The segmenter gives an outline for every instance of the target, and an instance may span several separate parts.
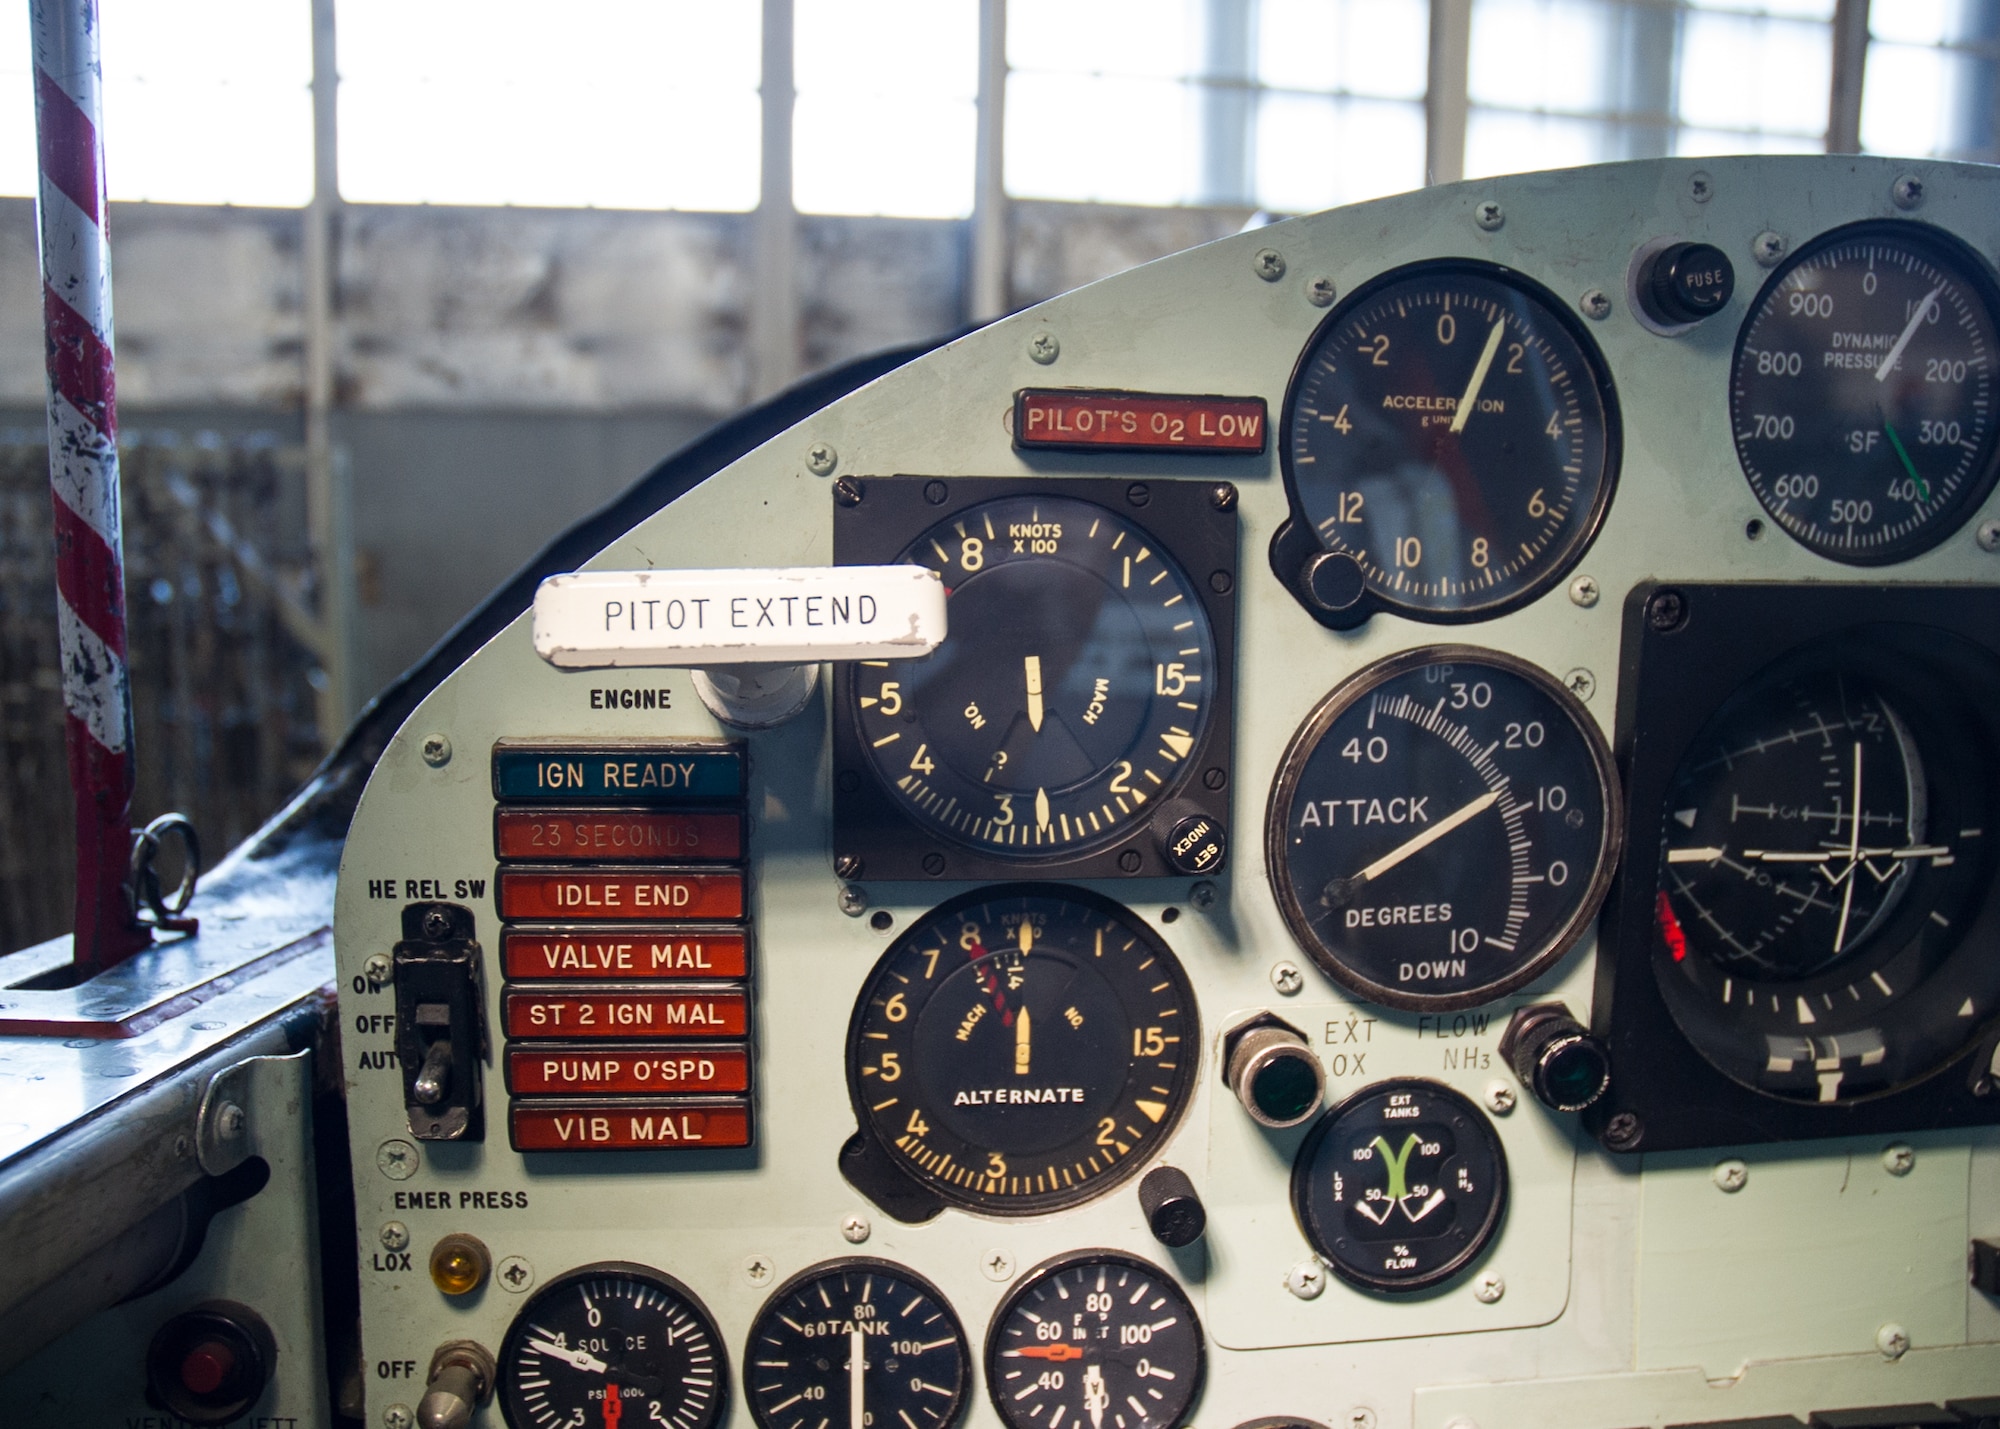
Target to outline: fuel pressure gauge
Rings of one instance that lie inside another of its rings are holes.
[[[1331,693],[1300,728],[1282,760],[1269,807],[1266,860],[1279,906],[1299,944],[1331,978],[1366,998],[1400,1008],[1436,1010],[1475,1006],[1530,981],[1571,947],[1589,925],[1606,891],[1623,834],[1611,755],[1593,721],[1561,686],[1535,666],[1492,650],[1440,646],[1407,652],[1370,666]]]

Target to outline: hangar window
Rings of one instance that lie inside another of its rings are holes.
[[[1990,0],[1880,0],[1870,9],[1871,39],[1867,54],[1861,123],[1862,147],[1877,152],[1990,161],[2000,154],[2000,134],[1996,134],[1996,60],[2000,60],[2000,5]]]

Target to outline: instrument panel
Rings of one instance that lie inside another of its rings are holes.
[[[716,617],[777,649],[783,629],[867,623],[867,569],[918,566],[944,595],[943,642],[810,664],[776,715],[743,716],[758,667],[556,669],[536,655],[526,615],[431,694],[381,761],[349,837],[337,912],[371,1421],[408,1429],[436,1386],[414,1369],[466,1341],[487,1357],[490,1396],[467,1416],[520,1429],[838,1429],[1167,1429],[1274,1423],[1422,1429],[1807,1422],[1900,1426],[2000,1393],[2000,1307],[1965,1270],[2000,1232],[2000,907],[1993,850],[2000,774],[2000,444],[1992,409],[2000,180],[1984,169],[1928,163],[1914,212],[1890,160],[1764,158],[1648,162],[1449,186],[1274,225],[1167,259],[1001,320],[851,394],[697,486],[604,550],[591,570],[710,573],[705,595],[620,605],[629,626]],[[798,595],[730,594],[735,574],[782,566]]]

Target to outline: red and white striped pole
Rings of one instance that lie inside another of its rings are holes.
[[[122,556],[120,491],[116,438],[109,254],[105,231],[99,20],[95,0],[30,0],[39,156],[38,220],[44,296],[50,465],[54,510],[60,645],[69,768],[76,809],[77,867],[73,956],[77,966],[94,971],[111,966],[150,943],[150,932],[136,921],[127,886],[133,837],[129,815],[135,780]]]

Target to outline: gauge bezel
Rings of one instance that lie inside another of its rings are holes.
[[[1503,1142],[1494,1123],[1467,1095],[1444,1083],[1422,1077],[1389,1078],[1358,1089],[1321,1115],[1301,1143],[1294,1158],[1290,1181],[1290,1202],[1301,1233],[1323,1261],[1341,1279],[1366,1290],[1384,1294],[1412,1293],[1436,1287],[1458,1276],[1483,1255],[1496,1238],[1509,1202],[1510,1173]],[[1308,1207],[1310,1170],[1322,1144],[1344,1117],[1364,1101],[1407,1087],[1447,1102],[1488,1140],[1493,1158],[1495,1189],[1483,1220],[1471,1233],[1464,1247],[1443,1264],[1421,1274],[1404,1278],[1376,1275],[1357,1269],[1319,1242]]]
[[[1136,913],[1104,894],[1069,884],[1037,881],[980,885],[915,916],[873,964],[854,997],[844,1044],[843,1060],[849,1103],[858,1128],[843,1146],[839,1159],[841,1174],[886,1212],[905,1223],[920,1223],[936,1216],[947,1204],[972,1214],[1012,1220],[1065,1210],[1098,1199],[1132,1179],[1166,1147],[1178,1131],[1199,1088],[1203,1047],[1200,1013],[1191,977],[1164,938]],[[1088,907],[1131,931],[1177,985],[1188,1026],[1181,1033],[1184,1056],[1169,1112],[1158,1122],[1152,1152],[1131,1155],[1082,1185],[1036,1195],[1031,1204],[998,1204],[932,1178],[919,1176],[909,1162],[883,1143],[861,1092],[862,1032],[870,995],[918,932],[966,907],[1016,898],[1058,899]]]
[[[1738,381],[1751,328],[1793,271],[1840,244],[1872,237],[1912,248],[1951,273],[1985,309],[2000,341],[2000,277],[1985,257],[1953,233],[1916,219],[1874,218],[1847,224],[1816,234],[1777,265],[1748,304],[1734,339],[1729,372],[1727,407],[1732,448],[1744,483],[1774,526],[1806,552],[1840,565],[1863,569],[1894,565],[1926,555],[1964,528],[1990,496],[2000,475],[2000,415],[1996,415],[1986,438],[1982,467],[1974,473],[1950,507],[1923,522],[1913,537],[1883,549],[1857,553],[1837,551],[1810,540],[1793,529],[1767,499],[1761,476],[1752,476],[1737,434]],[[1991,359],[2000,363],[2000,350]]]
[[[1266,872],[1279,910],[1295,942],[1330,979],[1358,996],[1398,1010],[1428,1012],[1461,1010],[1484,1005],[1529,983],[1562,959],[1589,930],[1611,885],[1624,844],[1626,822],[1617,768],[1603,733],[1584,707],[1547,670],[1503,651],[1462,644],[1438,644],[1408,649],[1364,667],[1322,698],[1292,736],[1281,759],[1267,800],[1264,833]],[[1383,683],[1438,663],[1486,664],[1521,678],[1548,696],[1582,735],[1603,810],[1596,860],[1571,913],[1536,951],[1499,979],[1459,993],[1421,994],[1382,985],[1347,966],[1314,932],[1293,879],[1286,848],[1289,813],[1305,768],[1323,738],[1339,718]]]
[[[957,1310],[935,1284],[909,1267],[874,1256],[846,1256],[809,1265],[780,1283],[764,1300],[752,1318],[744,1342],[742,1366],[744,1401],[760,1429],[780,1429],[768,1416],[751,1388],[752,1349],[764,1324],[775,1314],[786,1298],[802,1287],[834,1275],[855,1271],[879,1273],[906,1284],[928,1296],[942,1310],[955,1337],[962,1372],[956,1396],[939,1423],[946,1429],[957,1423],[971,1395],[974,1363],[968,1338]]]
[[[1583,1114],[1584,1125],[1609,1151],[1624,1154],[2000,1123],[2000,1097],[1991,1096],[1987,1068],[2000,1040],[2000,1005],[1968,1027],[1959,1049],[1916,1079],[1870,1094],[1823,1104],[1778,1096],[1744,1086],[1713,1064],[1680,1028],[1657,980],[1655,905],[1660,873],[1657,849],[1667,796],[1689,745],[1730,696],[1782,660],[1819,642],[1894,639],[1921,655],[1928,631],[1941,631],[1974,650],[1991,669],[2000,671],[2000,589],[1967,585],[1750,583],[1713,585],[1645,582],[1634,588],[1625,604],[1616,747],[1626,776],[1627,850],[1648,849],[1646,857],[1628,856],[1612,885],[1603,916],[1592,1007],[1592,1029],[1610,1048],[1614,1077],[1605,1095]],[[1956,952],[2000,941],[2000,883],[1989,883],[1984,898],[1961,923]],[[1654,597],[1669,590],[1679,597],[1682,622],[1662,630],[1647,618]],[[1971,732],[2000,759],[2000,698],[1979,709],[1984,728]]]
[[[1182,570],[1210,628],[1215,683],[1204,727],[1182,766],[1180,779],[1154,799],[1152,818],[1134,818],[1124,835],[1085,851],[1057,851],[1041,856],[1006,856],[949,839],[914,822],[882,786],[868,756],[855,713],[854,669],[848,662],[835,662],[831,703],[833,734],[833,846],[837,866],[853,866],[853,878],[925,880],[1110,879],[1183,876],[1169,863],[1162,845],[1170,829],[1185,817],[1207,818],[1226,830],[1230,814],[1239,584],[1236,487],[1217,480],[958,477],[899,476],[852,478],[860,498],[850,504],[834,498],[834,564],[895,564],[914,541],[935,525],[985,502],[1016,497],[1064,498],[1090,503],[1137,527]]]
[[[1196,1364],[1191,1388],[1177,1423],[1184,1423],[1197,1411],[1206,1385],[1207,1337],[1192,1297],[1179,1278],[1157,1264],[1132,1253],[1111,1248],[1095,1247],[1060,1253],[1033,1266],[1015,1281],[994,1311],[986,1332],[982,1363],[989,1400],[1004,1425],[1014,1424],[1002,1399],[997,1362],[1000,1350],[999,1337],[1002,1329],[1028,1293],[1049,1277],[1080,1266],[1106,1264],[1120,1265],[1154,1277],[1179,1297],[1195,1336]]]
[[[495,1374],[495,1394],[503,1418],[511,1429],[538,1429],[534,1424],[516,1422],[509,1394],[507,1373],[519,1350],[520,1341],[528,1332],[530,1315],[536,1307],[577,1282],[600,1276],[613,1276],[646,1282],[665,1293],[676,1296],[707,1332],[717,1357],[716,1392],[710,1411],[693,1429],[714,1429],[726,1420],[729,1410],[731,1371],[727,1344],[716,1319],[703,1300],[679,1278],[654,1267],[631,1261],[608,1260],[588,1263],[559,1274],[530,1292],[513,1316],[501,1340]]]
[[[1288,379],[1276,442],[1289,513],[1269,544],[1269,559],[1274,574],[1307,613],[1326,628],[1344,630],[1359,626],[1379,611],[1427,624],[1458,625],[1489,620],[1532,604],[1568,576],[1594,543],[1608,515],[1622,469],[1622,413],[1609,365],[1589,329],[1550,288],[1518,269],[1481,259],[1451,256],[1416,261],[1376,274],[1331,308],[1302,347]],[[1550,556],[1548,568],[1505,596],[1473,606],[1440,610],[1406,604],[1383,594],[1364,581],[1360,595],[1351,606],[1329,611],[1314,600],[1306,588],[1303,571],[1309,559],[1326,550],[1304,508],[1294,462],[1292,433],[1304,380],[1323,343],[1357,310],[1392,285],[1433,277],[1473,276],[1508,286],[1553,318],[1582,356],[1584,372],[1597,393],[1603,415],[1603,472],[1597,495],[1559,554]]]

